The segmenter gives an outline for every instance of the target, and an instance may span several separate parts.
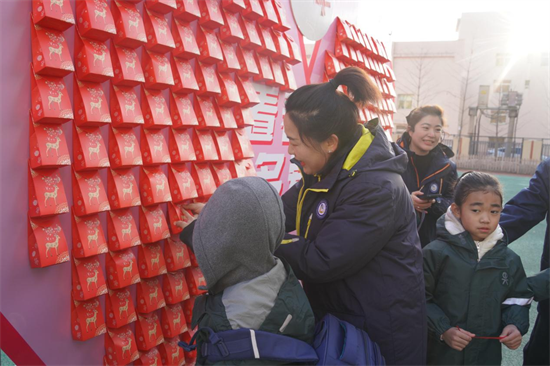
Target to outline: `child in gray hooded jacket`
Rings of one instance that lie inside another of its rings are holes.
[[[208,293],[195,299],[192,326],[208,327],[217,332],[245,328],[265,331],[288,336],[311,343],[314,335],[314,316],[304,291],[289,266],[273,254],[283,240],[285,219],[282,202],[276,190],[264,179],[257,177],[245,177],[231,180],[220,186],[201,211],[197,219],[186,226],[181,235],[182,240],[193,250],[205,279]],[[260,363],[256,360],[229,364]],[[198,364],[206,362],[198,354]]]

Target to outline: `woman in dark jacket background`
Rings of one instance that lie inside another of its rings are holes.
[[[376,87],[364,71],[354,66],[341,71],[328,83],[302,86],[287,99],[284,121],[285,132],[289,139],[289,152],[302,171],[303,179],[287,191],[283,196],[287,233],[296,230],[296,235],[287,234],[284,241],[275,254],[289,262],[297,277],[301,280],[316,317],[330,313],[365,330],[379,346],[388,364],[421,365],[426,362],[426,318],[422,256],[410,195],[401,177],[406,168],[407,158],[404,152],[388,140],[383,130],[374,123],[366,128],[358,124],[360,112],[356,106],[375,101],[379,96]],[[336,89],[341,85],[346,86],[350,97]]]
[[[457,179],[457,171],[455,163],[449,159],[455,155],[450,148],[441,143],[442,132],[445,122],[442,109],[438,106],[423,106],[415,109],[406,117],[408,126],[407,130],[397,142],[400,147],[405,150],[409,158],[407,169],[402,175],[404,181],[410,193],[417,216],[417,226],[422,247],[436,239],[436,222],[447,210],[452,202],[454,184]]]

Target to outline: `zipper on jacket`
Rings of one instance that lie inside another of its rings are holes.
[[[415,164],[414,161],[413,157],[411,155],[411,162],[415,171],[417,182],[417,188],[420,189],[420,182],[418,172]]]
[[[312,219],[313,214],[311,214],[308,220],[307,226],[304,238],[307,238],[310,226]]]
[[[298,198],[297,206],[296,221],[296,233],[299,237],[300,235],[300,230],[301,218],[303,203],[305,199],[305,197],[308,191],[317,192],[327,192],[330,190],[326,189],[317,189],[309,188],[304,191],[305,183],[305,179],[301,170],[300,171],[300,172],[302,176],[302,186],[299,193]],[[309,222],[308,224],[308,229],[309,227]],[[306,230],[306,234],[307,236],[307,232]]]

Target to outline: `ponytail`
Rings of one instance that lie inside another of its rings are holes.
[[[285,105],[286,113],[298,130],[300,137],[304,142],[310,141],[321,143],[334,134],[339,138],[338,150],[351,142],[358,129],[359,117],[359,107],[363,107],[369,102],[374,103],[381,98],[378,88],[365,71],[356,67],[349,67],[340,71],[333,79],[326,83],[306,85],[301,87],[291,94]],[[347,88],[348,95],[336,90],[341,84]]]

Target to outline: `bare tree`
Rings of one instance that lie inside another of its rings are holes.
[[[425,50],[422,48],[419,55],[411,56],[412,62],[412,71],[408,72],[404,77],[400,79],[401,85],[404,90],[410,94],[415,95],[415,105],[412,107],[416,107],[430,102],[437,93],[433,91],[438,81],[430,78],[430,71],[433,65],[433,60],[429,58]]]

